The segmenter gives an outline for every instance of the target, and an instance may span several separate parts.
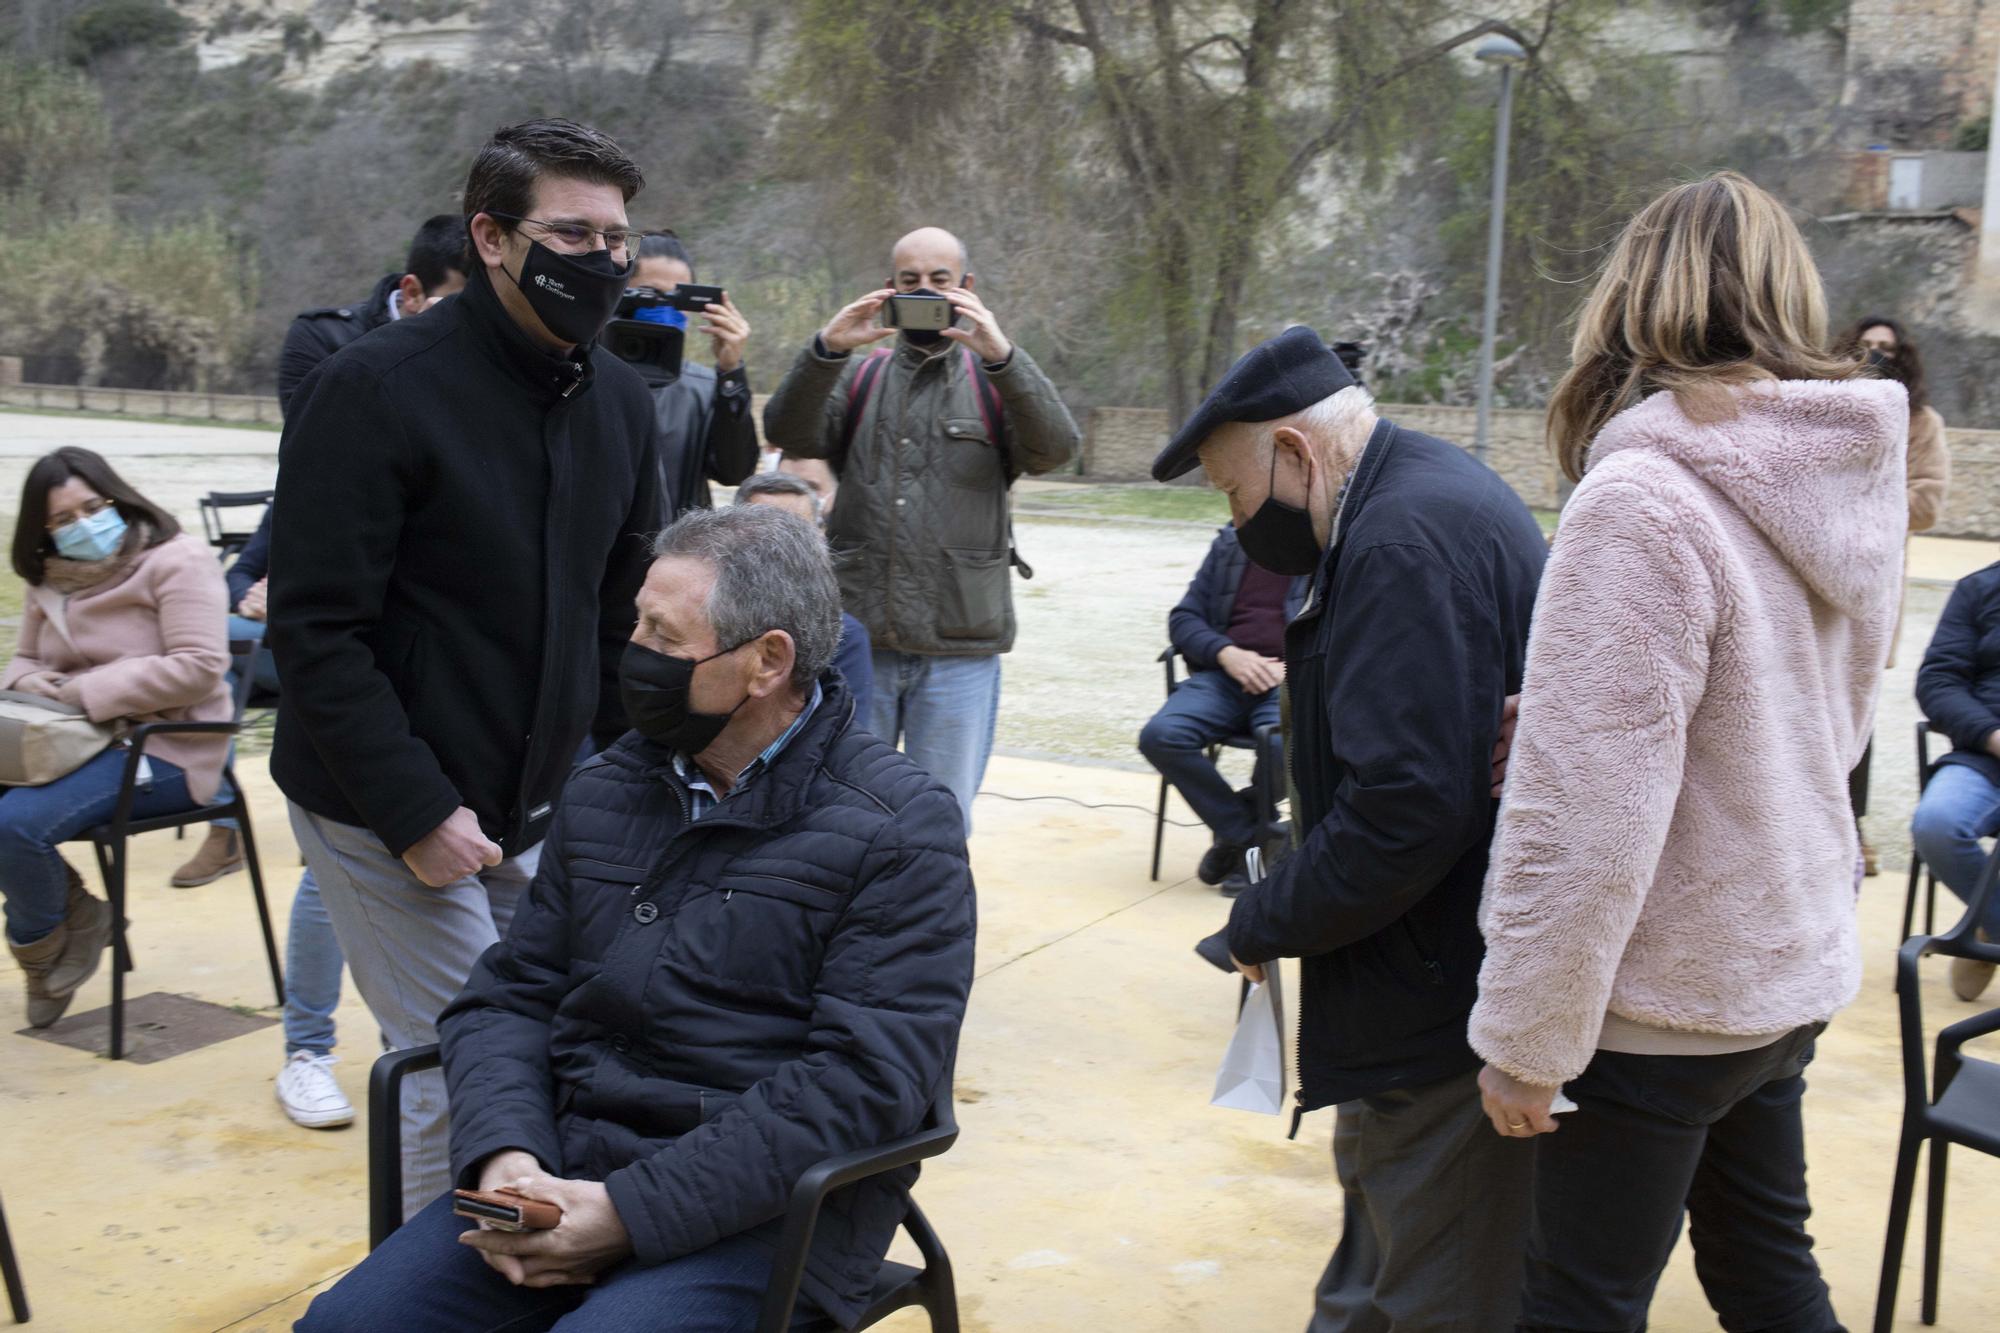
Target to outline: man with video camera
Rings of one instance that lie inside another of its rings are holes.
[[[870,730],[901,749],[954,792],[968,821],[992,746],[1000,694],[1000,656],[1012,647],[1016,626],[1009,579],[1013,566],[1029,573],[1012,548],[1009,491],[1016,476],[1046,473],[1072,460],[1079,443],[1077,427],[1048,378],[1026,352],[1009,340],[974,288],[963,244],[948,231],[928,226],[901,238],[892,254],[892,281],[846,306],[815,336],[764,407],[766,435],[789,456],[826,459],[841,484],[841,499],[827,525],[846,607],[871,634],[875,682]],[[858,357],[853,352],[900,333],[895,346]]]
[[[639,239],[631,282],[604,339],[608,349],[639,371],[653,395],[657,416],[662,484],[669,522],[692,509],[712,507],[708,481],[735,486],[755,472],[760,456],[743,353],[752,328],[721,289],[696,287],[692,255],[672,231],[655,231]],[[691,316],[699,314],[704,321],[692,331],[710,335],[715,365],[712,369],[684,358]]]

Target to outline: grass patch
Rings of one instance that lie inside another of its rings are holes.
[[[279,433],[282,429],[281,425],[272,423],[227,421],[204,418],[160,416],[51,407],[42,408],[9,406],[0,406],[0,414],[47,416],[61,416],[86,419],[200,427],[213,427]]]
[[[1045,509],[1092,516],[1197,522],[1216,526],[1229,520],[1228,503],[1220,493],[1204,487],[1175,487],[1147,484],[1122,485],[1092,484],[1040,490],[1031,497],[1022,496],[1024,509]]]

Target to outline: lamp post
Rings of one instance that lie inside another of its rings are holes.
[[[1494,363],[1511,117],[1511,98],[1516,68],[1527,61],[1528,53],[1519,43],[1497,33],[1485,39],[1474,52],[1479,62],[1499,68],[1501,84],[1497,117],[1486,281],[1479,369],[1475,455],[1484,461],[1489,445],[1493,391]]]

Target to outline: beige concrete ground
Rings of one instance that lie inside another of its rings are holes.
[[[980,970],[959,1064],[960,1146],[928,1170],[918,1193],[955,1256],[969,1331],[1299,1329],[1338,1221],[1326,1150],[1331,1116],[1322,1112],[1289,1144],[1278,1121],[1205,1105],[1232,1011],[1233,986],[1188,952],[1224,916],[1221,901],[1188,877],[1202,842],[1191,830],[1169,829],[1166,883],[1146,882],[1152,784],[1142,774],[1001,758],[978,805],[975,859],[981,898]],[[359,1129],[314,1133],[290,1127],[271,1098],[281,1048],[274,1029],[151,1066],[120,1064],[22,1037],[18,974],[0,963],[0,1183],[42,1329],[179,1333],[286,1329],[313,1291],[360,1258],[364,1243],[364,1139]],[[1899,1104],[1888,971],[1900,890],[1876,880],[1861,902],[1870,973],[1862,997],[1825,1038],[1808,1104],[1820,1253],[1850,1326],[1869,1319]],[[228,1006],[268,1002],[244,878],[183,892],[163,885],[185,847],[156,834],[139,845],[134,876],[135,991],[184,991]],[[2000,1327],[2000,1164],[1962,1153],[1955,1165],[1941,1328],[1968,1331]],[[286,902],[297,859],[268,780],[246,770],[275,894]],[[1659,1294],[1654,1329],[1712,1328],[1682,1249]],[[359,1103],[374,1033],[350,992],[340,1012],[344,1085]],[[1926,999],[1943,1014],[1963,1014],[1934,977]],[[91,982],[79,1008],[104,1002],[103,978]],[[1113,807],[1001,799],[1051,795]],[[1911,1291],[1897,1327],[1916,1327]]]

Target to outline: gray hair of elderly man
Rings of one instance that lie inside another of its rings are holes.
[[[797,475],[778,472],[768,472],[753,475],[740,484],[734,494],[733,504],[742,505],[762,496],[800,497],[807,500],[816,522],[823,518],[821,498],[811,485]]]
[[[794,643],[795,659],[790,680],[794,687],[805,691],[831,665],[841,632],[840,594],[826,543],[817,529],[794,515],[765,505],[739,505],[715,510],[692,510],[658,535],[651,550],[655,560],[673,557],[702,561],[715,572],[704,610],[721,649],[731,648],[773,630],[783,630]]]

